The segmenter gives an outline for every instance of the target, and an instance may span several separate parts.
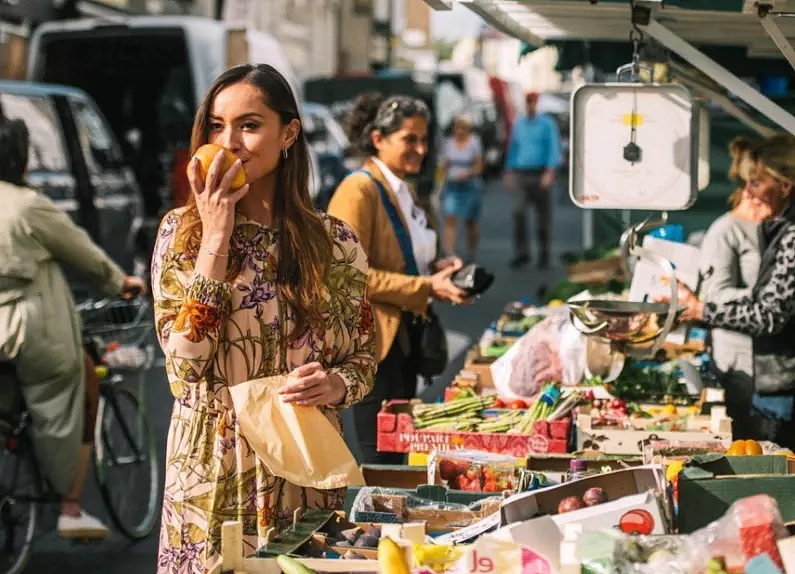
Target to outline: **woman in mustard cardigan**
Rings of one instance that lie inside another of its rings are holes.
[[[412,398],[416,395],[417,373],[410,342],[418,336],[418,318],[425,315],[432,299],[458,304],[465,301],[467,294],[452,283],[451,277],[463,264],[457,257],[438,259],[437,235],[428,216],[418,205],[417,198],[404,179],[419,172],[428,148],[428,129],[429,111],[423,102],[406,96],[396,96],[385,100],[380,94],[366,94],[358,98],[349,119],[350,139],[367,158],[361,172],[352,173],[340,185],[329,204],[328,213],[343,220],[353,228],[369,258],[368,286],[376,325],[376,357],[379,363],[373,391],[353,408],[354,425],[363,463],[390,464],[402,462],[402,455],[378,453],[376,449],[376,418],[383,400]],[[417,273],[411,275],[388,210],[396,214],[409,237]]]

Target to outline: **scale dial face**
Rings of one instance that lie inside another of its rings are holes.
[[[580,207],[606,209],[679,210],[691,206],[697,192],[694,182],[693,151],[697,146],[692,137],[693,106],[688,90],[678,85],[594,84],[581,87],[572,96],[572,152],[570,185],[572,200]],[[639,161],[628,161],[637,157],[638,153],[626,154],[627,147],[633,139],[633,123],[635,128],[634,143],[640,148]]]

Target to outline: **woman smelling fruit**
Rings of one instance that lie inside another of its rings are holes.
[[[174,402],[168,440],[158,574],[199,574],[209,571],[220,557],[221,524],[232,519],[242,522],[244,551],[247,556],[265,544],[269,528],[282,529],[289,523],[296,509],[342,509],[346,490],[320,490],[301,487],[271,473],[256,456],[239,426],[230,387],[261,378],[289,375],[278,399],[296,406],[318,408],[341,433],[340,409],[358,402],[371,390],[376,366],[373,318],[366,289],[368,261],[352,229],[339,220],[314,211],[308,189],[309,153],[302,132],[298,105],[286,79],[269,65],[241,66],[228,70],[214,84],[197,113],[191,144],[196,155],[189,167],[192,196],[187,206],[168,213],[161,224],[151,265],[156,326]]]

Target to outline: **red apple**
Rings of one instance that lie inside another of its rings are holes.
[[[587,490],[584,494],[582,499],[585,505],[589,507],[601,504],[607,501],[607,497],[603,489],[599,487],[592,487]]]
[[[558,509],[559,514],[581,509],[585,507],[581,499],[576,496],[570,496],[563,499],[559,502]]]

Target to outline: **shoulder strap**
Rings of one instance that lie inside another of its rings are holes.
[[[359,172],[366,174],[373,181],[377,188],[383,205],[387,213],[398,240],[399,245],[406,264],[406,273],[410,275],[419,275],[418,267],[414,255],[410,237],[401,220],[394,205],[390,200],[384,186],[368,171],[363,169]]]

